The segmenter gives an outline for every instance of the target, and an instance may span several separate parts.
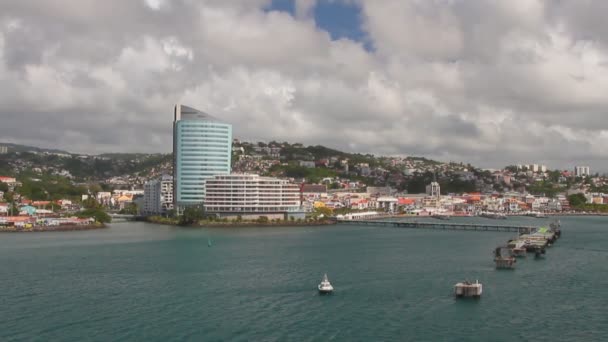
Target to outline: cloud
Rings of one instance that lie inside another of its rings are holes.
[[[346,1],[359,7],[364,42],[336,38],[315,24],[315,8],[320,2],[346,0],[294,0],[294,14],[273,10],[271,0],[207,1],[77,1],[63,0],[37,1],[9,0],[0,3],[0,135],[2,141],[33,144],[83,152],[131,151],[170,152],[172,105],[181,102],[205,110],[234,124],[235,137],[254,140],[284,140],[378,154],[417,155],[497,167],[520,162],[546,163],[550,167],[572,167],[574,163],[587,163],[597,169],[607,169],[608,122],[605,118],[608,101],[603,91],[608,85],[608,24],[603,20],[606,4],[601,1],[562,2],[533,0],[500,1],[406,0]]]

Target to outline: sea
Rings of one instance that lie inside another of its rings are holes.
[[[112,223],[108,229],[85,231],[37,233],[0,233],[0,341],[608,341],[608,217],[561,217],[562,237],[539,260],[532,255],[518,261],[515,270],[496,270],[493,263],[492,249],[513,237],[514,233],[451,231],[365,226],[342,224],[330,226],[231,228],[183,228],[136,222]],[[452,285],[463,280],[478,281],[483,284],[483,296],[478,299],[455,299]],[[503,221],[480,218],[452,218],[451,222],[535,225],[548,225],[551,219],[511,218]],[[326,272],[336,291],[330,295],[320,295],[316,287]]]

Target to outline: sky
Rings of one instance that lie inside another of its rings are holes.
[[[550,168],[572,169],[576,165],[590,165],[593,171],[608,170],[608,35],[608,1],[476,0],[127,0],[4,0],[0,4],[0,141],[54,148],[83,153],[124,152],[171,152],[172,110],[175,103],[187,104],[233,124],[234,138],[252,141],[283,141],[322,145],[346,151],[401,156],[423,156],[444,161],[462,161],[486,168],[523,163],[545,164]]]

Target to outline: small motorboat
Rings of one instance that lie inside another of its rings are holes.
[[[320,293],[324,294],[333,292],[333,287],[329,281],[328,282],[327,274],[324,274],[324,276],[322,282],[318,285],[318,289]]]

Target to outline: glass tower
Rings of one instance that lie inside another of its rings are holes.
[[[205,197],[205,180],[216,175],[229,174],[231,170],[232,136],[232,126],[217,119],[204,112],[178,104],[174,109],[173,137],[174,199],[176,209],[180,210],[185,207],[203,204]]]

